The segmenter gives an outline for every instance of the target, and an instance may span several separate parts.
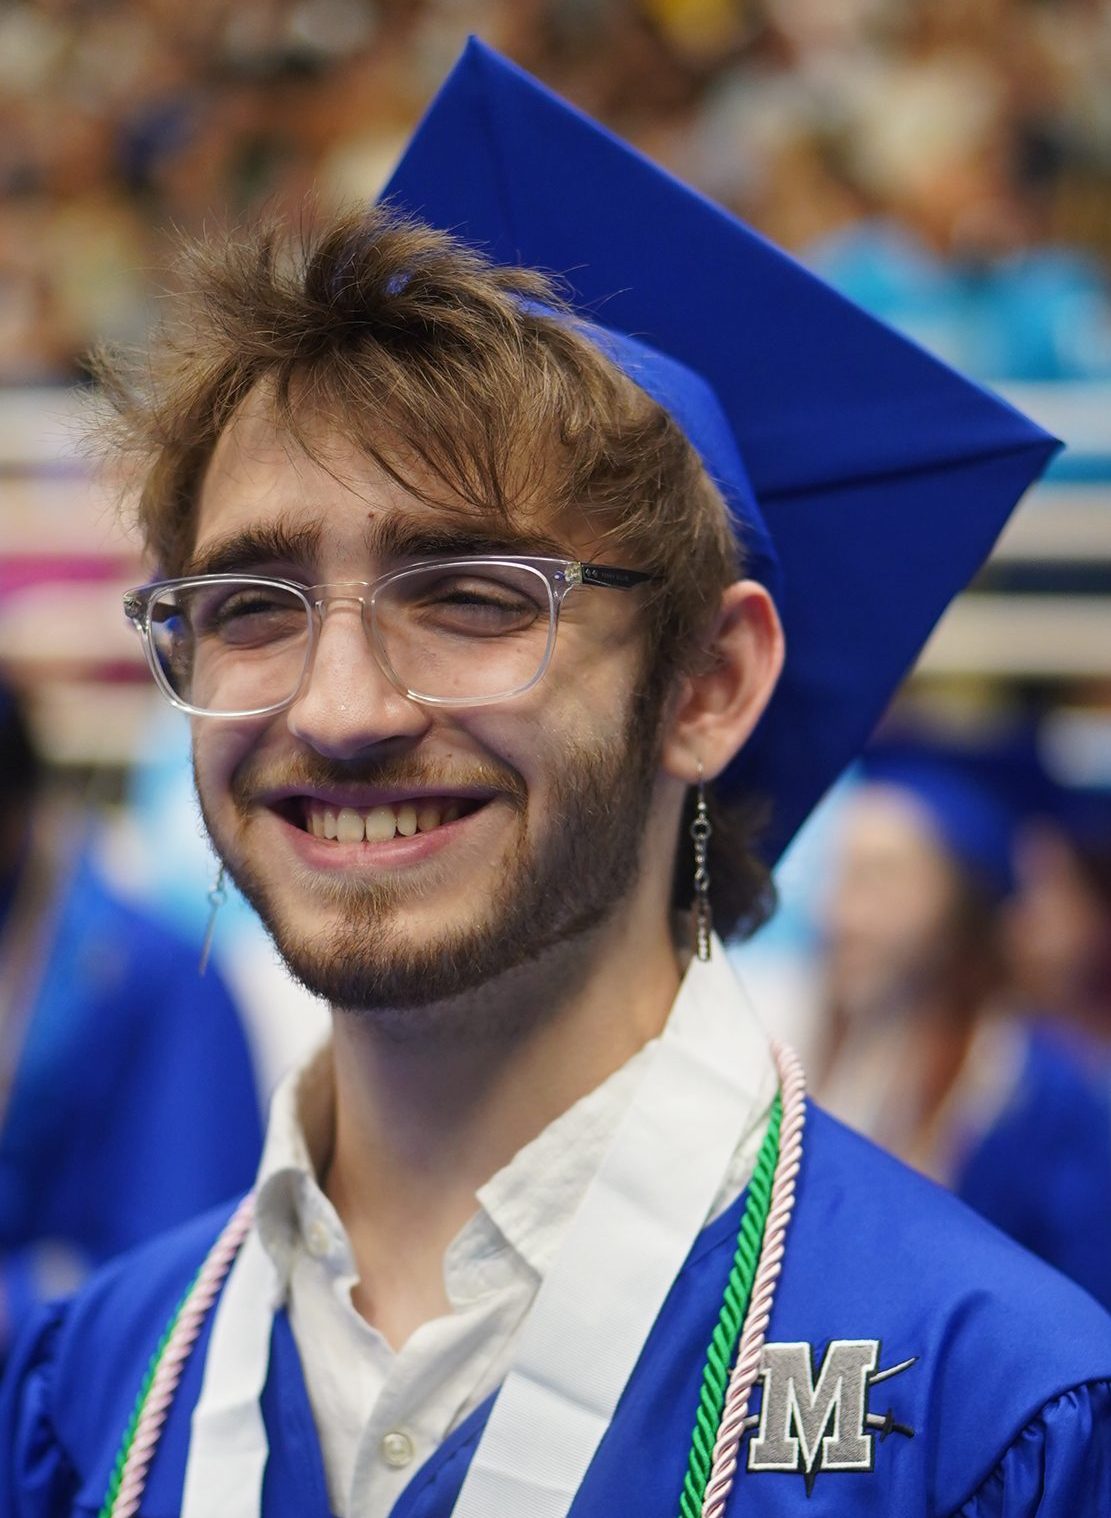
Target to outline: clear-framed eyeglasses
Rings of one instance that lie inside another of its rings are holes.
[[[308,586],[265,576],[218,574],[161,581],[126,591],[123,610],[139,633],[156,683],[175,706],[195,716],[241,718],[268,715],[292,704],[304,688],[322,618],[336,605],[357,606],[377,660],[390,683],[411,700],[435,706],[472,706],[502,701],[523,694],[541,679],[551,661],[562,603],[573,589],[591,587],[628,591],[653,578],[647,572],[557,558],[508,555],[435,558],[392,571],[375,579]]]

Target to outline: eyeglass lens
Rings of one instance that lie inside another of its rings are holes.
[[[503,698],[527,688],[542,671],[548,652],[555,606],[548,580],[539,570],[526,564],[431,565],[398,573],[371,593],[361,594],[378,660],[397,686],[414,697],[457,703]],[[248,580],[186,581],[160,592],[151,603],[151,640],[164,678],[177,699],[197,710],[216,714],[256,712],[282,706],[293,698],[303,682],[312,642],[312,611],[308,597],[278,585]],[[318,602],[323,612],[355,601],[357,588],[335,587]]]

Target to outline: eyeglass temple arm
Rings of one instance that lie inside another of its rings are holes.
[[[580,563],[581,584],[625,590],[634,588],[639,585],[657,578],[653,573],[649,572],[585,563]]]
[[[137,624],[141,621],[149,606],[149,595],[142,590],[130,591],[125,594],[123,604],[125,616]],[[151,622],[161,622],[171,620],[174,614],[172,609],[156,605],[150,612]]]

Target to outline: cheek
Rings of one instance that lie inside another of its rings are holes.
[[[611,749],[624,740],[628,722],[627,696],[623,699],[609,691],[602,699],[591,683],[585,681],[575,689],[539,690],[499,709],[493,708],[459,725],[466,727],[468,738],[485,750],[491,758],[516,770],[532,790],[540,788],[576,756]]]
[[[256,727],[240,724],[202,719],[193,719],[192,733],[194,772],[197,785],[207,805],[219,804],[222,796],[227,790],[232,776],[243,759],[257,747],[259,735]]]

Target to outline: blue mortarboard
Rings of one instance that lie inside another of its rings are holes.
[[[1014,846],[1016,830],[1033,799],[1022,758],[1009,742],[975,746],[944,742],[940,738],[910,733],[871,744],[864,752],[856,773],[863,783],[896,788],[909,794],[928,816],[940,843],[959,865],[977,877],[993,896],[1002,899],[1014,890]]]
[[[1021,829],[1029,823],[1048,822],[1061,831],[1079,850],[1101,853],[1111,849],[1111,787],[1067,781],[1047,763],[1041,731],[1029,722],[962,739],[907,727],[887,731],[865,749],[855,773],[863,781],[897,786],[912,793],[929,812],[946,847],[966,866],[976,869],[987,884],[1001,896],[1012,890],[1014,846]]]
[[[482,44],[472,39],[421,123],[383,196],[394,205],[483,249],[494,260],[559,274],[578,312],[602,327],[598,343],[684,426],[736,516],[753,571],[775,594],[788,641],[786,670],[761,724],[718,784],[725,792],[765,795],[773,807],[764,853],[776,858],[824,791],[860,748],[946,605],[978,569],[1022,491],[1041,471],[1058,444],[1014,409],[951,371],[841,297],[725,212],[679,183]]]

